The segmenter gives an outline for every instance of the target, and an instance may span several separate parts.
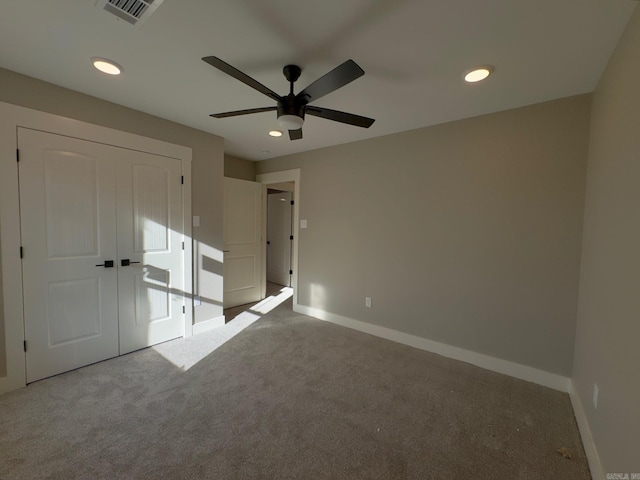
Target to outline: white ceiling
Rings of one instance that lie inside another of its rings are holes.
[[[229,155],[258,160],[345,143],[592,91],[637,3],[631,0],[285,0],[166,0],[146,22],[136,28],[96,7],[96,0],[1,0],[0,5],[0,66],[5,68],[225,137],[225,150]],[[216,55],[280,94],[288,93],[288,85],[282,74],[282,66],[293,62],[303,68],[296,92],[351,57],[365,70],[366,75],[318,101],[317,105],[375,118],[373,127],[364,129],[307,116],[302,141],[268,137],[267,131],[277,127],[275,111],[227,119],[211,119],[210,113],[273,105],[272,100],[201,61],[202,56]],[[93,56],[109,57],[124,67],[124,74],[116,79],[95,71],[88,60]],[[469,86],[462,81],[463,71],[480,64],[495,64],[495,73],[483,83]]]

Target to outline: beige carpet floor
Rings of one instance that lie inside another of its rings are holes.
[[[174,341],[47,379],[0,397],[0,479],[334,479],[499,480],[590,479],[568,395],[291,312],[291,300],[264,316],[240,316],[220,330]],[[564,446],[572,454],[569,460],[556,452]]]

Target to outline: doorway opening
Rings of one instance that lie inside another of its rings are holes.
[[[293,242],[294,238],[293,211],[294,204],[293,195],[294,185],[292,181],[285,184],[267,185],[266,218],[266,282],[284,287],[291,287],[293,270]]]
[[[263,310],[267,304],[272,308],[283,303],[296,305],[297,301],[298,269],[298,229],[299,219],[298,210],[300,190],[300,173],[298,169],[257,175],[256,181],[262,185],[262,242],[261,269],[262,289],[261,300],[258,302],[225,309],[225,319],[227,323],[244,312],[251,312],[255,309]]]

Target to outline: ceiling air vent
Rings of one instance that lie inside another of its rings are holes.
[[[146,20],[159,6],[165,0],[99,0],[97,6],[102,9],[133,25],[138,25]]]

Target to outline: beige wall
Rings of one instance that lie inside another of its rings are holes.
[[[593,98],[582,260],[574,373],[574,383],[582,401],[605,472],[640,473],[640,188],[640,17],[640,9],[636,9],[600,81]],[[592,403],[594,382],[599,386],[599,400],[597,410]]]
[[[240,179],[242,180],[255,181],[256,173],[256,164],[255,162],[227,155],[224,155],[224,176],[226,177]]]
[[[300,230],[298,303],[569,377],[572,369],[589,122],[590,96],[585,95],[369,140],[257,163],[258,174],[293,168],[301,168],[300,219],[308,219],[308,229]],[[373,308],[364,308],[364,296],[372,297]]]
[[[224,163],[223,156],[223,138],[124,107],[0,68],[0,101],[51,113],[192,148],[192,213],[201,217],[200,227],[193,228],[195,252],[209,252],[209,256],[213,256],[212,250],[222,251],[222,184]],[[210,267],[206,270],[199,267],[193,274],[199,282],[199,292],[203,302],[202,306],[195,308],[195,323],[222,316],[222,266],[217,270]],[[203,263],[198,258],[198,266]]]

